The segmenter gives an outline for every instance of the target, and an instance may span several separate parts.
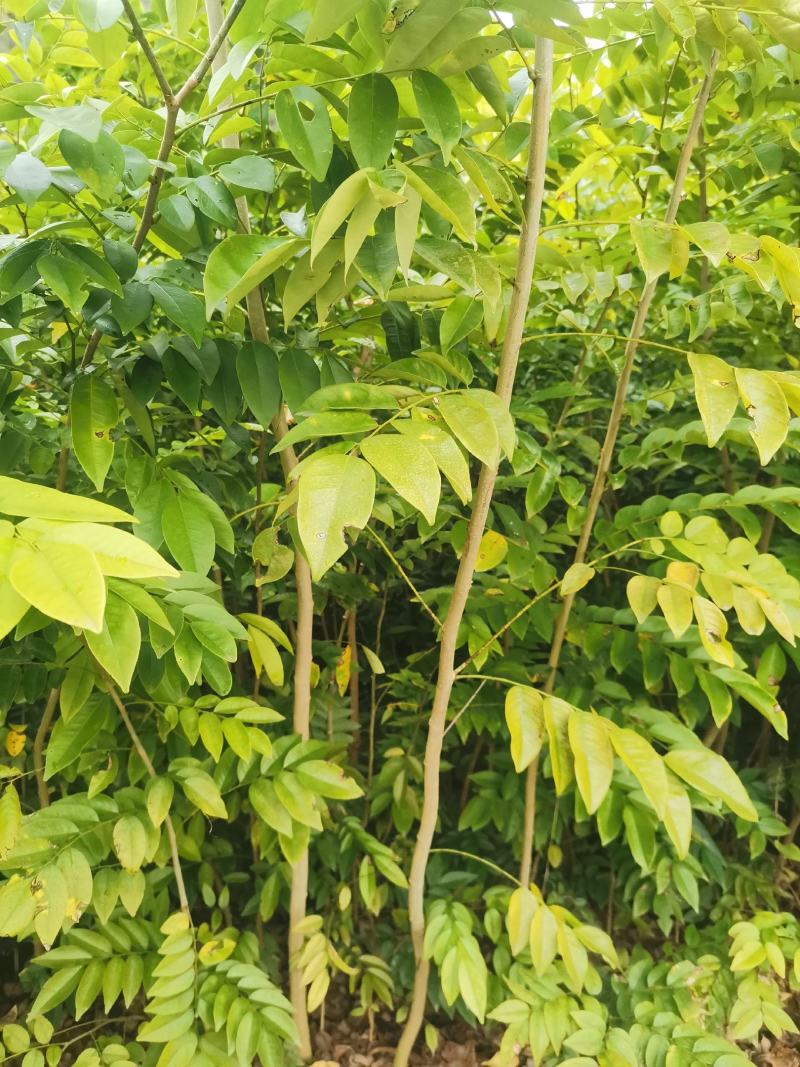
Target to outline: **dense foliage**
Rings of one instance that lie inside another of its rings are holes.
[[[799,0],[656,0],[652,3],[557,0],[233,0],[153,0],[6,1],[0,61],[0,736],[0,962],[11,994],[0,1035],[6,1063],[288,1066],[313,1057],[313,1034],[348,1011],[405,1065],[412,1047],[434,1049],[457,1016],[494,1044],[493,1067],[527,1062],[585,1067],[737,1067],[758,1042],[797,1034],[800,951],[797,878],[800,777],[792,715],[800,664],[800,488],[794,484],[800,410]]]

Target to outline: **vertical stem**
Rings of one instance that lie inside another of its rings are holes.
[[[454,664],[458,634],[473,579],[478,552],[494,490],[498,466],[482,466],[466,536],[448,610],[442,627],[437,676],[425,750],[422,809],[409,880],[409,917],[416,967],[411,1006],[395,1055],[395,1067],[406,1067],[424,1018],[429,968],[423,949],[425,929],[424,902],[424,882],[439,810],[439,778],[442,746],[450,697],[455,678]],[[507,327],[496,382],[496,392],[507,407],[510,402],[531,288],[544,190],[552,91],[552,41],[536,37],[536,67],[523,223],[518,248],[517,265]]]
[[[596,518],[609,475],[636,353],[656,288],[656,280],[646,283],[640,299],[625,349],[623,362],[585,516],[575,553],[573,563],[580,563],[584,561]],[[691,159],[709,97],[719,56],[713,51],[677,165],[670,197],[664,220],[668,226],[675,221]],[[520,884],[528,886],[532,860],[533,826],[538,761],[534,761],[528,768],[526,786],[526,811],[520,871]],[[574,594],[564,597],[555,626],[548,662],[549,672],[545,687],[547,693],[553,692],[568,624],[574,600]]]
[[[357,611],[355,607],[348,611],[347,620],[347,637],[350,650],[350,666],[349,691],[351,718],[353,729],[350,751],[350,761],[355,764],[357,760],[360,740],[359,671],[357,636]]]

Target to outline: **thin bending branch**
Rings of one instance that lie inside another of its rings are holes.
[[[413,594],[413,599],[417,601],[435,623],[437,627],[441,628],[442,623],[438,616],[423,598],[410,577],[392,552],[386,543],[371,527],[367,526],[366,531],[378,544],[393,564],[405,583],[407,584]]]
[[[49,790],[44,778],[44,748],[48,732],[54,717],[59,697],[60,687],[54,687],[50,692],[44,709],[43,714],[35,735],[33,746],[33,757],[34,771],[40,808],[49,807]]]
[[[132,31],[154,73],[162,93],[165,109],[165,123],[158,155],[149,180],[149,187],[140,222],[132,243],[137,253],[141,250],[155,218],[158,198],[176,136],[178,114],[185,99],[200,83],[221,50],[233,24],[244,6],[245,0],[235,0],[224,20],[220,23],[199,63],[178,91],[174,93],[136,17],[129,0],[123,0],[123,6],[131,23]],[[85,368],[92,360],[102,337],[102,331],[96,328],[91,334],[81,361],[81,367]]]
[[[169,813],[167,813],[164,822],[169,844],[172,863],[181,910],[188,916],[191,923],[191,917],[184,879],[178,851],[177,840],[173,824]],[[112,700],[116,706],[130,736],[135,749],[151,778],[156,778],[157,774],[150,758],[115,687],[109,682],[107,686],[107,690]]]
[[[406,1067],[424,1018],[429,966],[423,950],[425,931],[424,898],[425,876],[438,816],[441,754],[449,704],[455,677],[455,658],[458,635],[474,575],[480,541],[484,531],[497,476],[497,463],[481,468],[463,550],[448,609],[442,629],[438,670],[425,751],[423,804],[409,880],[409,918],[416,965],[412,1000],[407,1020],[396,1051],[395,1067]],[[530,295],[544,189],[552,92],[552,41],[537,37],[535,53],[536,72],[523,222],[518,248],[516,273],[496,385],[496,392],[507,408],[510,402]]]
[[[173,99],[173,92],[169,82],[138,20],[129,0],[121,0],[126,15],[131,25],[131,29],[134,37],[140,46],[158,82],[165,103],[170,103]]]
[[[652,280],[644,286],[624,353],[624,358],[586,512],[572,563],[584,562],[602,497],[606,488],[636,353],[656,288],[656,281]],[[683,193],[686,177],[710,93],[719,56],[715,50],[711,57],[675,172],[671,194],[664,220],[667,225],[674,223]],[[527,773],[520,878],[521,884],[527,886],[530,880],[536,800],[536,785],[538,770],[538,758],[529,765]],[[564,597],[555,626],[548,662],[548,675],[544,689],[548,694],[553,692],[575,594]]]

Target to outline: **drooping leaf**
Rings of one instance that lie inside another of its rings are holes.
[[[393,145],[398,126],[399,106],[397,92],[391,80],[383,75],[371,73],[359,78],[353,86],[348,101],[348,131],[351,149],[360,168],[371,167],[379,169],[385,166]]]
[[[363,529],[371,514],[375,491],[375,476],[369,464],[354,456],[322,454],[314,457],[305,465],[300,476],[297,512],[298,531],[309,562],[313,578],[318,581],[345,552],[348,547],[344,537],[345,528]]]
[[[746,821],[757,821],[758,815],[745,789],[736,773],[725,758],[707,748],[698,747],[685,749],[675,748],[666,754],[665,761],[669,769],[698,791],[713,798],[722,800],[729,808]]]
[[[106,587],[101,570],[93,554],[82,546],[44,541],[34,546],[17,549],[11,563],[9,578],[14,589],[20,596],[44,614],[59,621],[96,633],[101,631],[106,599]]]
[[[598,715],[574,709],[568,720],[568,736],[574,759],[575,775],[578,787],[588,812],[592,814],[598,809],[610,787],[613,771],[613,753],[608,731]]]
[[[434,523],[441,490],[441,480],[438,467],[430,451],[420,442],[404,434],[384,433],[376,436],[369,436],[360,443],[360,450],[363,456],[399,494],[421,512],[430,524]]]
[[[116,426],[119,416],[119,408],[115,392],[96,374],[80,376],[75,382],[70,399],[70,415],[73,445],[77,459],[98,490],[102,490],[114,453],[114,444],[109,432]]]
[[[505,717],[511,739],[511,754],[515,769],[519,773],[526,769],[537,756],[541,748],[545,732],[542,696],[535,690],[526,686],[512,686],[507,692],[505,702]]]
[[[300,84],[279,92],[275,100],[275,112],[280,129],[296,161],[318,181],[324,181],[333,152],[333,137],[325,100],[315,89]]]

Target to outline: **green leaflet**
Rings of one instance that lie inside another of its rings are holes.
[[[101,198],[109,198],[121,180],[124,168],[124,159],[122,149],[115,139],[108,133],[101,131],[95,141],[89,141],[82,136],[67,129],[62,129],[58,139],[59,148],[66,162],[79,177]]]
[[[397,169],[405,175],[410,186],[433,211],[447,221],[462,240],[474,245],[476,230],[475,212],[468,192],[464,184],[450,172],[431,166],[407,166],[401,163],[396,163]]]
[[[164,539],[172,554],[182,568],[204,575],[210,568],[214,558],[215,544],[214,527],[204,508],[190,497],[183,493],[176,493],[171,496],[163,510],[161,522]]]
[[[368,189],[368,177],[365,171],[357,171],[346,179],[336,190],[320,211],[315,222],[310,249],[310,267],[314,267],[317,257],[345,220],[364,199]]]
[[[672,278],[680,276],[688,265],[689,247],[687,237],[680,227],[652,221],[642,222],[635,220],[631,222],[631,233],[647,283],[655,282],[661,274],[666,273]]]
[[[366,0],[320,0],[314,5],[312,18],[305,38],[307,42],[313,42],[325,39],[338,30],[357,14],[365,5]]]
[[[300,474],[297,513],[298,532],[315,580],[319,580],[330,567],[345,553],[347,546],[344,536],[345,528],[363,529],[369,519],[375,494],[375,478],[371,467],[361,459],[344,455],[318,455],[309,460]]]
[[[470,452],[487,465],[497,464],[500,444],[494,420],[480,401],[467,394],[447,394],[438,398],[438,409],[453,434],[464,446]]]
[[[123,12],[123,6],[120,0],[77,0],[76,7],[76,14],[87,30],[96,33],[107,30],[113,26],[121,16]]]
[[[44,541],[33,547],[21,547],[16,550],[10,564],[9,579],[17,594],[44,614],[65,623],[96,633],[101,631],[106,598],[106,587],[99,565],[91,552],[79,545],[52,543]]]
[[[119,509],[101,501],[97,501],[5,476],[0,476],[0,514],[22,517],[32,517],[65,521],[81,521],[105,523],[134,522],[133,518]]]
[[[664,818],[669,799],[669,789],[667,776],[662,759],[650,743],[635,730],[613,727],[608,734],[617,755],[636,778],[659,818]]]
[[[39,257],[36,264],[38,270],[43,280],[68,309],[76,313],[80,311],[89,295],[85,285],[85,277],[77,264],[60,256],[47,254]]]
[[[385,166],[393,146],[398,124],[399,106],[397,92],[391,80],[380,74],[367,74],[354,83],[348,101],[348,131],[351,149],[360,168],[381,168]]]
[[[722,360],[714,356],[689,354],[688,360],[694,376],[695,390],[698,406],[707,434],[709,446],[713,446],[721,437],[737,408],[738,400],[734,370]]]
[[[70,399],[70,413],[73,447],[81,465],[98,490],[102,490],[114,453],[114,444],[109,432],[116,426],[119,416],[118,402],[113,390],[95,374],[80,376],[75,382]]]
[[[268,193],[273,192],[275,181],[275,166],[269,158],[260,156],[242,156],[237,159],[221,165],[218,172],[221,177],[228,183],[244,189],[262,191]]]
[[[207,318],[222,304],[226,313],[287,261],[303,246],[303,242],[295,238],[277,238],[248,234],[231,235],[214,247],[207,262],[203,280]]]
[[[610,787],[613,771],[613,753],[607,728],[603,720],[595,714],[581,711],[576,709],[570,714],[568,722],[568,736],[574,759],[574,768],[577,785],[589,813],[593,814],[598,809]]]
[[[440,325],[440,340],[442,352],[446,353],[479,326],[483,318],[483,310],[480,303],[467,296],[457,296],[450,303],[444,313]]]
[[[47,745],[44,773],[45,780],[50,779],[79,758],[85,748],[89,746],[97,733],[102,707],[98,698],[92,698],[67,721],[60,719],[55,725]]]
[[[734,373],[736,382],[745,410],[752,421],[751,436],[757,447],[762,465],[766,465],[782,445],[788,433],[790,417],[786,399],[780,385],[767,374],[756,370],[736,368]]]
[[[324,99],[316,90],[306,86],[295,85],[290,89],[281,90],[275,100],[275,112],[281,132],[297,162],[318,181],[322,181],[326,175],[333,151],[333,139],[329,117]]]
[[[268,427],[280,408],[281,392],[278,374],[278,361],[274,351],[266,345],[259,342],[250,342],[243,345],[237,353],[236,362],[237,374],[245,401],[264,428]]]
[[[458,106],[446,83],[430,71],[417,69],[412,76],[412,86],[417,106],[429,137],[441,148],[445,164],[449,164],[452,150],[461,138],[462,122]]]
[[[153,280],[149,284],[150,291],[156,303],[172,323],[190,336],[198,347],[202,342],[205,325],[205,316],[202,302],[194,295],[171,283]]]
[[[701,747],[688,749],[675,748],[666,754],[665,761],[669,769],[698,791],[713,798],[722,800],[725,805],[746,821],[757,821],[757,813],[742,783],[729,763],[721,756],[709,749]]]
[[[300,441],[313,440],[328,436],[348,435],[373,430],[377,425],[375,420],[363,412],[331,411],[310,415],[291,429],[271,451],[278,452]]]
[[[93,554],[103,574],[115,577],[133,579],[165,577],[177,577],[177,571],[144,541],[124,531],[97,523],[72,522],[67,524],[38,519],[29,519],[19,524],[19,528],[26,536],[31,535],[40,543],[76,545],[85,548]]]
[[[472,495],[469,467],[464,455],[452,437],[438,426],[430,422],[412,419],[396,421],[395,427],[401,433],[415,438],[430,452],[441,471],[449,481],[462,503],[468,503]]]

